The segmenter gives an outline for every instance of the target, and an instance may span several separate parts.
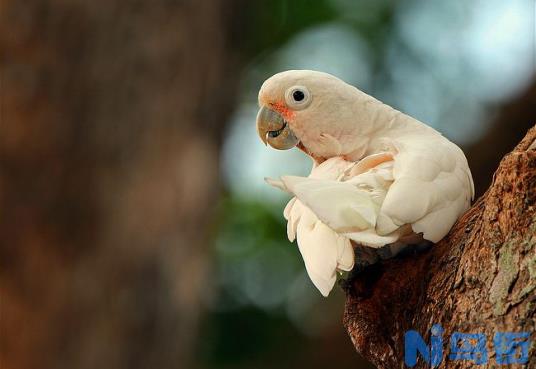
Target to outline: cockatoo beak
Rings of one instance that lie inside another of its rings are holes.
[[[278,150],[286,150],[295,146],[299,143],[298,139],[289,127],[288,123],[278,112],[267,107],[262,107],[258,113],[256,122],[257,124],[257,130],[260,137],[263,142]]]

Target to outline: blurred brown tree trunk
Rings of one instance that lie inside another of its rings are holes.
[[[431,325],[438,323],[444,328],[443,338],[444,342],[443,360],[439,368],[465,368],[474,366],[473,361],[453,361],[448,359],[451,335],[455,332],[486,334],[487,339],[488,363],[482,367],[497,367],[493,337],[496,332],[529,332],[533,341],[536,325],[536,127],[533,127],[515,150],[503,158],[490,188],[460,220],[446,238],[425,253],[404,258],[385,261],[359,275],[351,282],[348,290],[344,322],[356,349],[380,369],[404,368],[404,333],[409,330],[417,330],[429,344]],[[523,367],[536,368],[535,346],[533,342],[529,351],[530,362]],[[416,368],[431,367],[420,360]]]
[[[218,155],[222,132],[236,83],[230,71],[225,19],[230,4],[222,1],[122,1],[0,0],[1,99],[0,124],[0,251],[1,333],[0,362],[3,369],[47,368],[188,368],[200,309],[201,284],[207,271],[206,229],[218,194]]]

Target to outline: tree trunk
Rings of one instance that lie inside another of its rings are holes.
[[[424,253],[385,261],[355,276],[348,285],[344,324],[357,351],[380,369],[405,368],[405,333],[410,330],[418,331],[426,344],[430,344],[431,329],[434,324],[440,324],[444,330],[442,334],[434,330],[435,337],[441,337],[443,350],[439,368],[459,368],[474,367],[474,360],[456,360],[448,355],[457,353],[460,342],[453,333],[479,334],[485,338],[486,364],[479,367],[497,367],[505,347],[494,345],[493,336],[507,332],[530,332],[532,341],[528,354],[529,363],[517,367],[536,368],[535,343],[536,319],[535,315],[536,307],[536,127],[533,127],[517,147],[502,160],[490,188],[457,223],[446,238]],[[419,356],[416,368],[431,367]],[[451,340],[457,344],[451,348]],[[477,340],[470,340],[472,346]],[[520,357],[519,349],[516,358]]]
[[[202,282],[208,272],[207,228],[218,196],[218,156],[221,137],[237,81],[230,69],[225,22],[233,22],[229,1],[126,1],[0,0],[0,99],[0,209],[0,282],[1,304],[0,366],[5,369],[42,368],[189,368],[201,307]]]

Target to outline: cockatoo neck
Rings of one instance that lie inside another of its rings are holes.
[[[350,161],[359,161],[365,156],[393,149],[392,141],[402,141],[407,137],[417,135],[422,136],[439,134],[436,131],[413,118],[402,113],[364,93],[352,87],[348,92],[348,100],[343,104],[331,104],[337,106],[337,110],[330,110],[330,114],[326,114],[320,118],[315,117],[305,123],[300,123],[291,126],[299,140],[298,148],[311,157],[316,164],[320,164],[326,160],[335,157],[340,157]]]
[[[417,134],[420,136],[433,135],[438,135],[439,133],[430,127],[409,116],[402,113],[376,100],[378,104],[374,103],[370,105],[375,111],[366,114],[374,118],[353,126],[355,127],[351,134],[346,135],[341,138],[342,155],[346,160],[353,161],[357,161],[368,155],[393,150],[392,141],[404,141],[405,138]]]

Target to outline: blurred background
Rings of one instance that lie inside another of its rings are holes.
[[[311,163],[298,151],[279,152],[263,146],[255,133],[256,97],[261,83],[274,73],[289,69],[315,69],[332,73],[386,103],[433,126],[465,149],[480,196],[486,189],[502,156],[512,149],[536,119],[535,48],[535,6],[533,0],[314,0],[231,1],[159,0],[48,0],[0,0],[0,366],[4,369],[47,368],[190,368],[194,369],[291,368],[372,368],[355,353],[342,325],[344,295],[338,288],[325,300],[309,281],[296,245],[288,243],[282,211],[288,198],[265,184],[262,177],[308,173]]]

